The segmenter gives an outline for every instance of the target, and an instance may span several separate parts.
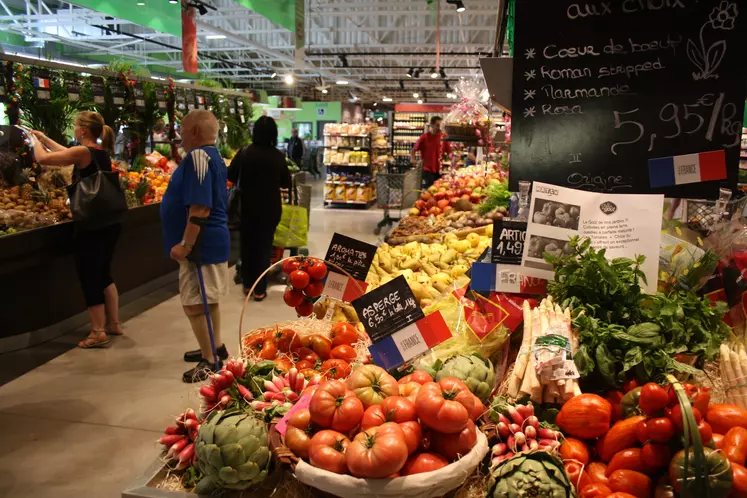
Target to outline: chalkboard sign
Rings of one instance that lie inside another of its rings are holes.
[[[143,86],[141,82],[136,82],[133,88],[133,94],[136,110],[142,112],[146,110],[146,106],[145,95]]]
[[[500,220],[495,220],[493,228],[491,258],[491,262],[495,264],[520,265],[523,252],[527,228],[527,222],[516,222]]]
[[[109,84],[112,95],[112,103],[117,106],[123,106],[125,103],[126,91],[125,84],[116,79],[113,78],[109,80]]]
[[[81,85],[80,81],[77,75],[73,73],[66,73],[64,76],[64,83],[67,90],[68,100],[71,102],[76,102],[80,101]]]
[[[31,72],[32,74],[32,81],[33,85],[36,90],[36,97],[38,101],[43,102],[51,100],[51,77],[48,70],[39,68],[32,68]]]
[[[103,77],[97,76],[92,76],[90,79],[92,95],[95,104],[103,109],[106,105],[104,81]]]
[[[366,331],[373,342],[378,342],[424,317],[424,313],[418,304],[404,276],[400,276],[362,296],[351,303],[363,324]]]
[[[324,259],[339,266],[346,271],[356,279],[361,281],[365,281],[376,251],[376,246],[336,233],[333,237]],[[332,267],[330,267],[331,272],[336,270]]]
[[[571,0],[515,0],[515,20],[510,189],[517,190],[519,180],[534,180],[585,190],[621,193],[662,193],[677,197],[716,198],[720,187],[736,188],[747,70],[747,9],[736,0],[619,0],[579,2]]]
[[[156,92],[155,90],[158,108],[163,110],[167,108],[167,103],[165,89],[164,87],[156,87]]]

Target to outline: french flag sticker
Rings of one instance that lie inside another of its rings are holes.
[[[50,83],[49,79],[47,79],[35,77],[34,80],[34,86],[37,88],[42,88],[46,89],[50,88]]]
[[[437,311],[380,340],[368,348],[375,363],[388,371],[426,352],[442,342],[453,336],[441,313]]]
[[[649,159],[650,184],[652,188],[662,187],[727,179],[725,150],[706,152],[661,158]]]
[[[323,294],[335,299],[346,302],[351,302],[364,294],[367,288],[368,284],[365,282],[355,280],[349,277],[333,271],[329,271],[323,291]]]

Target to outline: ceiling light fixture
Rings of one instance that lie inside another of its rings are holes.
[[[410,68],[407,73],[407,77],[412,78],[415,70],[412,68]]]
[[[424,100],[421,99],[417,100],[417,102],[418,104],[422,104],[424,102],[422,101]]]
[[[146,6],[145,1],[139,0],[141,1],[137,1],[136,4],[138,6]]]
[[[338,85],[348,85],[349,83],[349,81],[345,80],[337,80],[336,83]]]
[[[205,39],[212,40],[226,39],[226,36],[224,35],[206,35]]]
[[[392,98],[388,97],[387,98],[386,96],[382,98],[382,101],[385,102],[392,102]]]
[[[373,105],[375,107],[379,104],[376,102],[374,102]]]
[[[445,72],[443,68],[441,68],[439,72],[441,78],[446,79],[447,77]]]
[[[325,88],[324,87],[321,91],[322,94],[327,94],[328,92],[329,91]]]
[[[179,0],[169,0],[169,3],[172,4],[178,4],[179,2]]]
[[[271,76],[270,77],[274,79],[277,75],[277,72],[272,72]]]
[[[431,68],[430,77],[434,79],[438,77],[439,75],[435,68]]]
[[[446,0],[448,4],[454,5],[457,13],[461,13],[465,11],[467,9],[466,8],[462,0]]]
[[[419,96],[419,94],[417,93],[413,93],[412,96],[417,99]]]
[[[294,83],[294,78],[292,74],[289,74],[284,77],[284,81],[286,85],[293,85]]]

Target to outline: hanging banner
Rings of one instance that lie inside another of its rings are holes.
[[[32,80],[36,93],[37,100],[44,102],[51,100],[51,81],[49,72],[45,69],[39,68],[32,68]]]
[[[94,103],[102,108],[106,106],[104,81],[103,77],[97,76],[92,76],[90,79],[93,98]]]
[[[135,106],[138,111],[142,112],[146,110],[146,105],[144,91],[143,87],[141,82],[137,82],[133,88],[133,95],[135,103]]]
[[[65,87],[67,91],[68,97],[69,102],[76,102],[80,101],[81,85],[78,76],[73,73],[66,73],[64,76],[64,81]]]
[[[123,83],[117,79],[113,78],[109,80],[109,85],[112,96],[112,101],[114,105],[119,106],[124,106],[125,102],[126,93],[126,89]]]
[[[182,46],[183,70],[188,73],[198,74],[198,50],[197,31],[195,17],[195,9],[187,6],[183,4],[182,9]]]
[[[166,110],[167,108],[167,102],[166,98],[165,89],[164,87],[156,87],[156,99],[158,104],[158,108],[161,110]]]

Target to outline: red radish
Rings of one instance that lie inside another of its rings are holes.
[[[539,444],[536,439],[530,439],[528,443],[529,445],[529,449],[530,451],[535,450],[539,447]]]
[[[254,401],[250,404],[254,409],[259,411],[263,410],[272,406],[273,405],[269,402],[263,401]]]
[[[515,434],[522,431],[520,430],[522,430],[520,425],[513,423],[508,425],[509,431],[513,434]]]
[[[525,427],[530,426],[534,428],[535,430],[539,430],[540,428],[540,424],[539,420],[536,416],[532,415],[532,416],[527,417],[525,421]]]
[[[226,389],[233,385],[235,381],[235,377],[232,371],[228,370],[224,370],[226,371],[222,371],[223,379],[223,389]]]
[[[516,410],[516,408],[512,406],[508,406],[507,411],[510,417],[513,421],[515,423],[519,425],[520,426],[522,425],[524,421],[524,417],[522,417],[520,413]]]
[[[286,397],[288,400],[289,401],[294,403],[299,399],[299,395],[295,392],[291,391],[292,392],[287,393]]]
[[[203,398],[210,401],[214,401],[217,397],[216,388],[211,385],[206,385],[201,387],[199,391]]]
[[[244,400],[249,401],[253,400],[253,395],[249,389],[248,389],[244,386],[240,384],[238,384],[238,391],[241,396]]]
[[[272,381],[266,380],[264,383],[264,387],[267,393],[268,392],[272,392],[276,393],[280,392],[280,388],[273,383]]]
[[[198,436],[200,426],[199,424],[193,428],[190,428],[188,433],[190,441],[196,441],[197,436]]]
[[[534,439],[537,437],[537,433],[536,429],[532,426],[528,424],[524,430],[524,432],[525,436],[529,439]]]
[[[244,362],[238,359],[232,359],[227,362],[225,368],[226,370],[231,371],[236,379],[243,378],[246,372],[246,368]]]
[[[179,462],[190,462],[194,454],[194,443],[190,443],[184,447],[182,451],[179,453],[178,458]]]
[[[508,418],[504,415],[503,414],[499,414],[498,416],[499,418],[499,422],[501,422],[505,424],[508,427],[511,423]]]
[[[515,439],[514,435],[510,435],[507,440],[507,447],[513,451],[516,451],[517,448]]]
[[[506,438],[510,435],[510,431],[509,430],[508,425],[502,422],[499,422],[496,427],[497,430],[501,438],[505,439]]]
[[[167,435],[163,436],[159,439],[159,443],[165,446],[170,447],[176,443],[181,440],[186,440],[186,436],[182,434],[176,435]]]
[[[188,419],[185,423],[185,427],[188,429],[190,429],[194,427],[199,426],[199,421],[198,421],[194,419]]]
[[[506,444],[504,443],[500,443],[493,446],[492,451],[493,456],[498,456],[502,455],[506,452],[508,448]]]
[[[169,449],[166,455],[166,458],[169,459],[175,458],[189,443],[189,439],[185,438],[173,444]]]
[[[175,426],[169,426],[171,427],[167,427],[164,431],[164,434],[169,435],[174,435],[181,434],[183,433],[182,428]]]
[[[187,408],[184,413],[184,417],[186,418],[190,418],[195,420],[199,420],[198,419],[196,412],[193,409],[189,408]]]
[[[534,416],[534,408],[531,402],[526,405],[518,405],[515,407],[517,412],[525,419],[531,416]]]
[[[537,431],[538,436],[543,439],[555,440],[555,441],[559,440],[561,436],[558,432],[548,428],[542,428]]]
[[[523,444],[521,447],[521,451],[524,452],[528,452],[529,450],[530,449],[528,444]]]
[[[521,432],[515,432],[514,437],[515,441],[518,446],[522,446],[526,444],[527,440],[525,434]]]

